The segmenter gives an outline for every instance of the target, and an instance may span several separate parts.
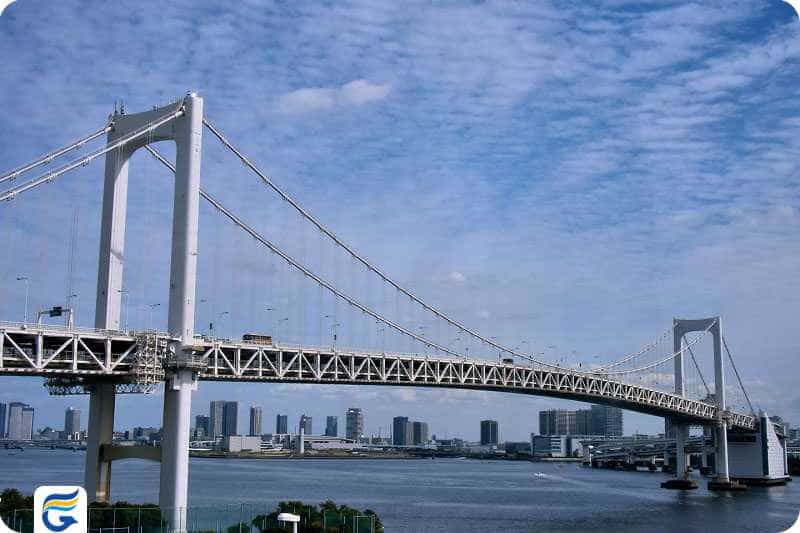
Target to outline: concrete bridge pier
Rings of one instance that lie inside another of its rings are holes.
[[[677,423],[673,421],[671,427],[674,433],[676,444],[675,452],[676,458],[676,465],[675,478],[662,483],[660,487],[670,489],[688,490],[698,488],[697,482],[689,478],[688,473],[688,464],[686,450],[686,442],[688,438],[689,426],[685,424]]]
[[[113,432],[115,405],[115,386],[111,384],[98,384],[93,385],[90,395],[90,404],[84,478],[84,485],[89,501],[98,502],[108,502],[110,497],[111,479],[111,461],[103,456],[103,446],[112,444],[113,438]]]

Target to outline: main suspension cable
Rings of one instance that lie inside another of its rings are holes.
[[[85,165],[97,158],[134,140],[156,129],[162,125],[184,114],[184,109],[182,105],[175,111],[164,115],[133,132],[122,137],[85,157],[74,160],[56,169],[46,173],[19,186],[8,190],[0,194],[0,201],[13,199],[18,195],[45,183],[49,183],[59,176],[80,166]]]
[[[593,374],[612,375],[630,374],[649,369],[668,361],[682,354],[693,345],[700,341],[703,337],[716,323],[716,320],[698,336],[679,350],[664,358],[639,368],[628,370],[609,372],[600,372],[592,371]]]
[[[50,152],[41,156],[34,161],[11,170],[0,176],[0,183],[14,180],[22,174],[42,165],[48,164],[58,157],[74,149],[81,148],[84,144],[93,140],[111,131],[113,127],[111,122],[104,127],[63,147]]]
[[[203,122],[206,127],[210,131],[269,187],[294,208],[304,217],[360,263],[380,277],[383,281],[389,284],[425,309],[459,330],[479,340],[488,345],[514,356],[519,357],[550,368],[563,368],[554,364],[545,362],[502,345],[492,339],[482,335],[433,307],[402,286],[344,242],[276,184],[247,157],[239,150],[218,130],[204,117]]]
[[[661,336],[651,343],[645,346],[638,352],[624,357],[616,361],[595,369],[595,371],[602,371],[619,366],[650,351],[662,342],[673,332],[674,325],[666,330]]]
[[[284,252],[273,243],[264,237],[230,211],[203,189],[200,189],[200,196],[240,228],[249,234],[257,241],[268,248],[285,261],[318,284],[349,304],[390,327],[426,345],[458,358],[466,358],[466,356],[422,337],[383,316],[355,300],[348,295],[340,291],[330,283],[316,275],[306,267]],[[159,152],[150,146],[144,146],[151,154],[174,173],[176,168]]]

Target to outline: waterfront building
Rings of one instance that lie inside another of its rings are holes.
[[[428,423],[416,421],[412,423],[412,443],[415,445],[426,444],[429,440],[429,434]]]
[[[623,436],[623,413],[621,408],[601,405],[591,405],[591,426],[589,434],[608,436]]]
[[[276,417],[276,425],[275,434],[288,434],[288,415],[284,415],[278,414]]]
[[[399,416],[393,418],[393,431],[392,444],[396,446],[402,446],[411,445],[413,442],[412,438],[413,428],[407,417]]]
[[[504,444],[504,448],[507,455],[531,455],[533,451],[532,448],[532,442],[507,442]]]
[[[309,435],[309,436],[313,434],[312,429],[313,418],[304,414],[300,416],[300,429],[302,429],[305,435]]]
[[[531,434],[531,438],[530,449],[534,457],[558,457],[562,458],[571,456],[573,451],[573,443],[578,441],[567,435],[541,435]]]
[[[330,437],[338,437],[338,416],[327,416],[326,421],[326,425],[325,436]]]
[[[12,440],[32,440],[34,413],[34,409],[26,404],[18,402],[11,402],[8,408],[8,438]]]
[[[155,440],[160,432],[160,428],[150,427],[134,427],[132,432],[133,440],[151,442],[149,441]]]
[[[6,427],[7,409],[7,405],[4,403],[0,403],[0,439],[6,438]]]
[[[575,411],[575,431],[570,434],[586,435],[593,434],[592,429],[593,428],[592,421],[592,411],[583,409]]]
[[[498,438],[498,422],[494,420],[482,420],[480,424],[481,445],[497,445],[499,441]]]
[[[306,451],[310,449],[315,450],[352,450],[358,447],[358,443],[346,438],[331,436],[304,436],[304,448]]]
[[[249,436],[259,436],[263,433],[262,428],[262,411],[261,407],[254,406],[250,408]]]
[[[209,415],[209,426],[207,436],[211,439],[215,439],[215,438],[223,435],[224,431],[224,419],[225,401],[211,401]]]
[[[621,436],[623,431],[623,418],[622,409],[615,407],[598,405],[594,405],[590,408],[576,411],[559,409],[552,409],[539,412],[539,435],[587,435],[610,436]]]
[[[211,438],[210,429],[210,417],[203,415],[197,415],[195,418],[195,439],[200,440],[206,438]]]
[[[64,432],[66,440],[80,440],[81,430],[81,424],[80,420],[81,416],[81,411],[70,406],[65,413]]]
[[[363,437],[364,431],[364,423],[362,410],[359,408],[349,408],[346,413],[346,438],[358,442]]]
[[[231,435],[223,437],[222,446],[223,450],[231,453],[250,452],[262,452],[262,440],[260,436],[245,436]]]
[[[578,433],[576,411],[572,411],[560,409],[552,409],[539,412],[539,433],[542,435],[569,435]],[[588,422],[586,414],[582,414],[580,418],[585,427]]]

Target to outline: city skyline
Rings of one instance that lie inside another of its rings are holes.
[[[570,401],[564,403],[572,405],[572,409],[554,408],[542,409],[531,414],[530,425],[519,424],[516,420],[508,420],[509,430],[505,426],[501,416],[475,417],[476,424],[484,420],[498,421],[498,427],[503,426],[503,432],[509,431],[507,435],[500,435],[500,441],[505,442],[525,441],[532,433],[541,434],[541,414],[546,411],[570,412],[574,414],[581,411],[591,412],[594,407],[596,411],[608,412],[618,408]],[[273,421],[269,427],[263,427],[263,417],[272,420],[279,416],[286,415],[288,433],[294,433],[300,425],[301,418],[305,415],[311,420],[312,428],[314,415],[306,413],[269,412],[260,407],[239,405],[240,402],[229,400],[213,400],[211,404],[219,403],[223,411],[227,405],[229,413],[233,413],[233,406],[236,405],[235,415],[238,428],[239,409],[246,409],[244,414],[250,416],[252,408],[261,409],[262,425],[262,434],[276,433]],[[401,415],[391,414],[387,419],[375,421],[365,426],[364,437],[381,435],[386,438],[393,434],[393,420]],[[437,431],[428,429],[429,438],[435,434],[438,439],[453,438],[460,438],[478,443],[481,439],[481,431],[478,426],[473,431],[455,432],[445,429]],[[343,413],[331,415],[328,410],[321,411],[317,417],[326,421],[325,428],[316,432],[324,436],[327,423],[329,417],[345,418],[345,430],[337,428],[340,436],[350,438],[347,434],[348,413],[354,408],[348,407]],[[115,431],[122,432],[134,427],[161,427],[161,420],[149,420],[125,425],[115,424]],[[643,431],[638,425],[624,431],[623,435],[629,435],[646,433],[656,435],[664,432],[663,421],[660,426],[656,426],[654,431]],[[33,432],[47,427],[62,428],[65,414],[61,414],[60,422],[53,423],[39,422],[33,427]],[[210,426],[210,408],[204,413],[200,412],[192,415],[192,427],[197,428],[199,418],[205,418]],[[359,412],[362,425],[365,420],[373,420],[363,408],[356,408]],[[413,424],[419,420],[406,416],[410,434],[413,438]],[[246,436],[251,432],[241,429],[232,435]],[[40,421],[42,409],[32,406],[36,412],[36,420]],[[80,414],[81,409],[67,404],[64,413],[73,408]],[[626,421],[630,415],[630,411],[620,410]],[[430,422],[422,421],[430,429]],[[69,404],[75,404],[74,396]],[[577,422],[573,419],[572,424],[576,426]],[[0,401],[0,411],[4,404]]]

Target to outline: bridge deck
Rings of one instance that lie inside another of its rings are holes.
[[[601,375],[565,369],[523,366],[476,359],[459,359],[437,356],[349,351],[294,346],[246,344],[232,341],[196,337],[196,352],[192,364],[201,380],[221,381],[287,382],[330,384],[441,387],[541,395],[617,406],[630,410],[702,424],[707,424],[717,420],[717,410],[714,405],[645,387],[626,383]],[[161,332],[125,332],[0,323],[0,375],[43,376],[83,385],[100,380],[132,385],[141,384],[152,386],[163,380],[163,364],[171,362],[166,345],[172,338]],[[725,416],[732,428],[753,429],[757,423],[752,415],[726,411]]]

